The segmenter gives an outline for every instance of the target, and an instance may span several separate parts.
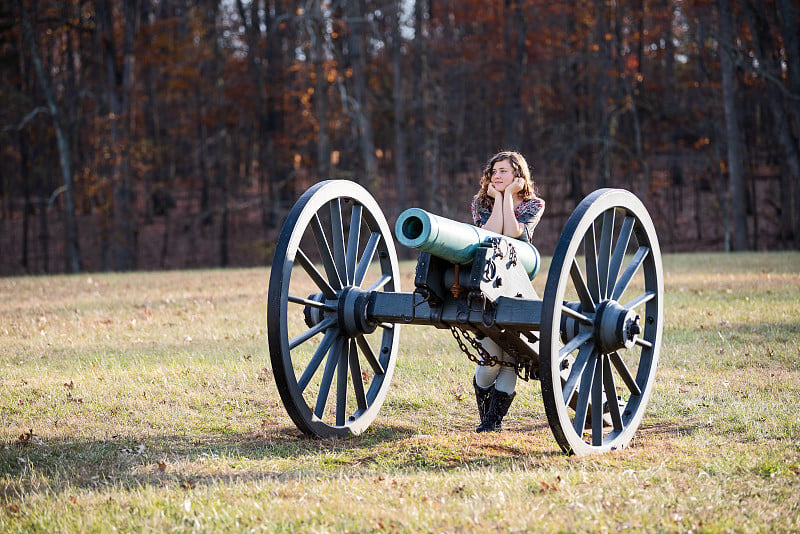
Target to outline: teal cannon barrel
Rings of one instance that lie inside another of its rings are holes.
[[[435,215],[418,208],[410,208],[401,213],[395,225],[395,233],[398,240],[402,245],[423,251],[457,264],[465,264],[471,262],[478,247],[491,238],[505,238],[515,247],[519,261],[532,280],[540,269],[540,255],[537,249],[530,243],[499,234],[471,225]]]

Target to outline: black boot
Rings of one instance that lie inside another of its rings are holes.
[[[480,426],[475,430],[478,432],[487,432],[500,431],[502,419],[506,414],[515,396],[515,393],[508,394],[494,389],[491,394],[489,406]]]
[[[478,410],[481,423],[483,422],[490,403],[491,394],[495,391],[494,385],[487,388],[483,388],[477,385],[475,377],[473,377],[473,384],[475,391]]]

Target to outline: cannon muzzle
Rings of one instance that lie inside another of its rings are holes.
[[[457,264],[466,264],[473,260],[476,249],[491,238],[503,238],[513,244],[517,252],[518,259],[531,279],[535,278],[540,266],[540,256],[538,250],[528,242],[512,238],[471,225],[435,215],[418,208],[409,208],[400,214],[395,225],[395,233],[398,240],[402,245],[423,251]]]

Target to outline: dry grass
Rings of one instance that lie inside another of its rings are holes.
[[[474,435],[476,421],[470,383],[471,366],[446,331],[417,327],[404,329],[397,371],[381,414],[363,436],[344,440],[309,440],[293,428],[275,390],[266,349],[264,306],[268,273],[263,269],[0,279],[0,532],[207,531],[331,532],[440,531],[623,531],[792,532],[800,525],[800,253],[729,255],[666,255],[666,330],[656,389],[644,421],[631,448],[598,457],[574,458],[561,455],[546,423],[537,383],[522,384],[502,434]],[[534,284],[542,293],[547,266]],[[409,278],[414,264],[403,264]]]

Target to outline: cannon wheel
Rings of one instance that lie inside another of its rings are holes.
[[[399,291],[399,266],[389,227],[376,201],[364,188],[352,182],[331,180],[316,184],[302,195],[287,217],[277,242],[269,282],[267,309],[267,328],[271,363],[277,387],[287,412],[298,428],[308,435],[318,437],[348,436],[361,433],[373,421],[385,398],[395,366],[399,336],[399,326],[369,324],[365,319],[365,292],[375,290],[390,292]]]
[[[631,192],[615,189],[601,189],[587,196],[571,215],[556,246],[544,291],[541,326],[540,361],[541,388],[547,417],[557,442],[566,453],[587,454],[622,448],[629,443],[640,423],[652,390],[659,356],[663,326],[663,274],[660,251],[654,226],[643,204]]]

